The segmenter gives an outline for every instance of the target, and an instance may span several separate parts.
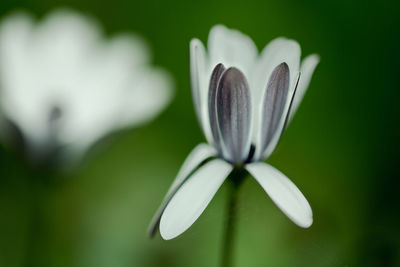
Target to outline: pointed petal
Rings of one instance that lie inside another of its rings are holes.
[[[208,46],[211,66],[215,66],[217,64],[222,62],[227,67],[235,66],[236,67],[243,71],[246,76],[250,74],[255,64],[258,52],[254,42],[246,35],[236,30],[229,29],[222,25],[216,25],[211,29],[208,40]]]
[[[220,141],[216,112],[216,99],[218,84],[223,72],[225,71],[225,69],[224,65],[220,63],[214,69],[211,75],[210,83],[209,88],[208,107],[209,111],[209,116],[211,131],[213,136],[214,144],[214,145],[220,153],[221,152]]]
[[[208,142],[212,144],[212,134],[210,129],[208,113],[208,87],[207,66],[207,62],[205,49],[201,41],[197,39],[192,39],[190,43],[190,65],[191,81],[192,95],[196,113],[199,123]]]
[[[160,226],[160,232],[163,239],[168,240],[176,237],[185,231],[194,223],[204,210],[233,168],[230,164],[220,159],[214,159],[198,169],[180,188],[170,201],[161,217]]]
[[[249,88],[245,77],[241,71],[233,67],[231,67],[223,73],[218,86],[217,93],[217,103],[216,107],[218,126],[223,143],[224,156],[233,162],[238,163],[246,159],[250,145],[251,108]]]
[[[306,228],[310,227],[313,221],[312,211],[308,202],[298,188],[283,174],[272,166],[261,162],[246,165],[246,168],[250,173],[263,188],[272,200],[281,210],[289,218],[296,224],[301,227]]]
[[[279,125],[284,114],[284,110],[287,102],[288,96],[290,77],[288,65],[286,63],[282,63],[275,68],[271,75],[267,86],[265,95],[264,96],[262,113],[261,130],[261,153],[266,149],[278,129]]]
[[[312,54],[305,58],[302,62],[300,70],[301,74],[301,78],[300,78],[298,87],[295,94],[290,112],[289,117],[289,122],[290,122],[297,110],[297,109],[301,102],[303,98],[308,86],[310,82],[314,71],[320,60],[318,55],[314,54]]]
[[[153,218],[150,224],[148,231],[150,236],[154,236],[155,233],[160,221],[161,216],[165,209],[167,205],[171,199],[180,187],[187,179],[194,170],[198,167],[205,161],[210,158],[215,156],[216,152],[214,148],[206,144],[200,144],[195,147],[186,159],[178,173],[178,175],[169,189],[162,203]]]

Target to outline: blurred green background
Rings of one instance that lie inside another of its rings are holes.
[[[163,241],[158,234],[152,241],[147,238],[147,226],[186,156],[195,145],[204,140],[196,121],[191,99],[189,69],[189,40],[195,36],[205,42],[211,27],[218,22],[240,30],[252,37],[260,50],[272,39],[280,35],[296,39],[302,47],[303,56],[317,51],[322,56],[306,96],[295,118],[283,137],[278,148],[269,161],[294,181],[310,202],[314,213],[314,225],[306,230],[297,227],[284,216],[254,181],[248,178],[240,192],[238,235],[235,251],[235,266],[400,266],[399,136],[399,73],[400,10],[398,1],[316,1],[275,0],[269,1],[173,1],[150,0],[143,1],[47,0],[36,1],[2,0],[0,6],[1,17],[16,9],[26,9],[40,17],[57,7],[69,7],[94,16],[101,22],[107,35],[123,31],[135,32],[146,38],[153,50],[155,63],[169,70],[176,80],[176,97],[164,114],[146,126],[117,133],[105,139],[101,146],[88,153],[80,167],[72,172],[56,174],[57,182],[32,189],[29,180],[44,174],[27,166],[17,153],[0,145],[0,267],[26,266],[27,253],[31,253],[40,266],[118,267],[139,266],[218,266],[222,240],[227,191],[224,185],[201,217],[186,233],[171,241]],[[36,211],[32,204],[40,198],[42,218],[37,230],[37,242],[33,248],[28,247],[29,217]]]

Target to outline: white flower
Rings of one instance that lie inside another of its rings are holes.
[[[268,164],[261,162],[269,157],[275,148],[287,122],[292,118],[306,90],[319,59],[317,55],[308,56],[300,66],[300,48],[297,42],[284,38],[276,39],[266,46],[259,57],[256,46],[250,38],[237,31],[219,25],[212,28],[208,41],[208,55],[201,41],[192,39],[190,47],[192,91],[196,112],[204,133],[209,144],[201,144],[192,151],[184,163],[176,179],[169,190],[150,227],[151,234],[155,234],[155,230],[159,224],[161,236],[165,239],[172,239],[187,230],[199,217],[224,181],[235,168],[243,168],[254,177],[277,206],[297,225],[306,228],[312,224],[312,210],[306,199],[295,185],[282,173]]]
[[[132,34],[121,34],[106,41],[102,35],[99,25],[92,19],[69,10],[58,10],[50,14],[38,24],[29,14],[19,13],[10,15],[0,24],[0,103],[2,122],[0,130],[3,135],[10,135],[6,122],[10,122],[20,130],[28,146],[27,150],[31,156],[37,158],[53,149],[63,148],[69,156],[81,155],[87,148],[104,135],[118,129],[139,125],[152,119],[169,103],[172,96],[172,78],[163,70],[152,66],[149,48],[141,38]]]

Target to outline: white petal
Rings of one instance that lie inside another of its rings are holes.
[[[206,144],[200,144],[195,147],[187,157],[178,173],[176,178],[170,187],[162,203],[153,218],[150,224],[149,229],[149,233],[151,236],[154,235],[156,229],[160,221],[161,216],[167,205],[173,196],[182,184],[187,179],[189,174],[203,162],[203,161],[216,155],[216,152],[214,148]]]
[[[138,125],[150,121],[159,114],[170,102],[173,96],[173,80],[170,74],[163,69],[155,67],[148,67],[143,72],[142,78],[135,81],[131,80],[131,84],[132,88],[129,88],[129,84],[126,84],[127,93],[126,93],[127,101],[120,101],[125,103],[125,109],[118,109],[120,114],[120,119],[119,123],[121,127],[124,127]]]
[[[82,70],[90,59],[87,55],[91,55],[101,40],[101,29],[97,23],[89,17],[80,14],[68,9],[61,9],[51,13],[41,22],[36,27],[34,38],[35,43],[31,45],[37,61],[35,63],[41,72],[41,82],[40,86],[49,87],[47,94],[54,94],[56,97],[65,92],[69,93],[70,89],[82,75]],[[53,87],[57,85],[63,88],[58,89],[53,89]],[[57,90],[57,93],[53,92]]]
[[[118,36],[100,46],[93,46],[93,51],[87,64],[82,66],[81,71],[83,75],[79,85],[74,86],[63,99],[63,106],[66,111],[64,118],[63,128],[60,132],[61,142],[70,145],[71,152],[82,152],[102,136],[112,131],[127,127],[137,126],[151,120],[162,111],[172,98],[173,92],[173,83],[172,78],[167,72],[160,68],[152,67],[149,63],[150,57],[147,44],[138,36],[125,34]]]
[[[312,211],[310,205],[297,187],[286,176],[276,169],[269,165],[261,162],[246,165],[246,168],[263,188],[273,201],[282,211],[289,218],[296,224],[301,227],[306,228],[310,227],[313,221]]]
[[[199,118],[200,123],[201,121],[201,117],[200,98],[201,100],[200,92],[200,88],[201,78],[204,74],[205,68],[205,49],[203,45],[200,40],[196,39],[192,39],[190,43],[190,65],[191,83],[192,95],[195,108],[196,114]]]
[[[301,52],[300,47],[296,41],[283,38],[277,38],[269,43],[262,52],[260,61],[258,63],[250,82],[250,86],[252,89],[252,99],[254,104],[253,121],[253,141],[255,144],[257,150],[255,154],[259,156],[261,155],[260,147],[261,137],[261,129],[262,119],[261,115],[262,111],[262,101],[270,77],[274,69],[280,64],[284,62],[288,65],[290,74],[290,82],[287,102],[289,103],[296,84],[297,74],[299,72],[300,56]]]
[[[29,15],[21,14],[11,15],[0,24],[0,69],[1,105],[5,115],[17,125],[28,139],[28,145],[40,148],[45,147],[50,139],[55,140],[63,147],[63,152],[68,150],[68,155],[78,155],[99,138],[111,131],[145,122],[151,119],[163,109],[172,97],[172,78],[167,72],[150,66],[150,52],[147,44],[138,36],[125,34],[115,37],[109,41],[103,40],[100,26],[91,18],[69,10],[62,9],[51,13],[41,22],[35,24]],[[56,106],[62,113],[56,125],[49,123],[49,115]]]
[[[260,59],[254,72],[253,76],[251,78],[255,86],[254,87],[255,92],[254,96],[257,100],[263,92],[264,92],[271,74],[276,67],[280,64],[285,62],[288,66],[291,74],[291,88],[293,91],[296,77],[297,76],[292,74],[299,72],[300,58],[301,52],[299,44],[296,41],[284,38],[277,38],[270,42],[263,50],[261,54]]]
[[[196,113],[199,123],[208,142],[211,144],[213,139],[209,123],[208,106],[208,85],[210,77],[208,73],[207,66],[207,61],[205,49],[201,41],[197,39],[192,39],[190,43],[190,67],[191,79],[192,95]]]
[[[229,29],[221,25],[216,25],[211,29],[208,40],[208,47],[210,59],[210,67],[213,68],[219,63],[223,63],[226,68],[235,67],[242,71],[246,77],[252,72],[258,52],[254,42],[246,35],[236,30]]]
[[[2,82],[4,105],[9,117],[20,126],[25,135],[29,140],[29,145],[34,146],[35,151],[48,142],[50,136],[48,121],[48,113],[55,105],[62,109],[64,119],[69,102],[82,102],[79,98],[75,99],[74,94],[81,96],[85,88],[82,80],[88,72],[84,69],[88,60],[88,55],[92,55],[96,48],[95,44],[99,41],[100,32],[96,23],[86,17],[69,10],[59,10],[49,14],[43,21],[35,25],[31,20],[23,19],[23,14],[15,14],[10,16],[4,26],[10,30],[8,35],[1,35],[1,65],[7,65],[6,69],[1,67]],[[26,25],[30,26],[31,30],[26,34]],[[10,58],[5,58],[2,54],[9,54]],[[7,42],[11,42],[13,46],[7,46]],[[21,27],[24,20],[28,23]],[[80,128],[73,128],[74,133]],[[78,112],[78,117],[84,115]],[[89,106],[87,100],[84,105]],[[12,53],[18,49],[21,51]],[[91,122],[91,126],[97,122]],[[82,136],[78,134],[80,141]]]
[[[160,232],[165,241],[176,237],[185,231],[194,223],[204,210],[233,168],[230,164],[220,159],[214,159],[198,169],[181,187],[168,204],[161,218],[160,225]]]
[[[294,97],[292,105],[289,116],[289,122],[290,122],[297,110],[297,109],[301,102],[307,89],[312,77],[314,71],[320,60],[319,56],[315,54],[312,54],[305,58],[302,62],[300,70],[301,74],[301,75],[296,93]]]
[[[214,148],[208,144],[202,143],[195,147],[187,157],[178,173],[176,180],[173,183],[167,194],[168,194],[173,191],[173,188],[177,187],[177,185],[181,184],[184,179],[203,161],[208,158],[216,156],[216,152]]]
[[[38,101],[41,96],[40,92],[33,90],[37,88],[34,83],[36,79],[36,69],[33,63],[31,50],[32,42],[32,34],[34,31],[34,21],[32,17],[25,13],[16,13],[6,17],[0,26],[0,68],[1,104],[4,115],[14,122],[23,132],[25,136],[30,142],[39,143],[43,143],[43,135],[41,119],[39,115],[43,107],[37,104]]]

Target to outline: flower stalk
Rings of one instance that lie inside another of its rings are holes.
[[[236,227],[238,214],[237,211],[237,206],[240,186],[247,175],[247,173],[244,169],[240,168],[233,171],[228,180],[229,189],[228,196],[228,206],[227,208],[225,226],[226,224],[223,240],[222,254],[221,263],[221,267],[233,267],[233,261],[234,249],[236,234]]]
[[[32,267],[41,266],[42,262],[43,248],[46,237],[46,232],[45,225],[47,220],[44,206],[49,196],[48,193],[49,187],[52,187],[53,180],[55,180],[52,174],[45,171],[43,172],[35,172],[28,181],[30,194],[29,193],[30,200],[29,211],[26,246],[26,251],[24,265],[26,267]]]

